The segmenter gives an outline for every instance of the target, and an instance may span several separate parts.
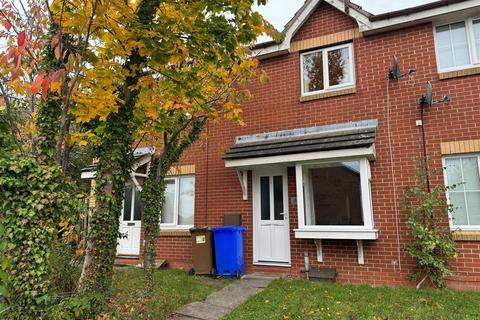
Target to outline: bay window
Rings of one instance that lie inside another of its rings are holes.
[[[366,158],[334,160],[296,165],[297,193],[297,204],[299,212],[299,227],[295,235],[300,238],[315,238],[320,239],[324,238],[349,239],[377,239],[377,234],[373,222],[370,186],[370,163]]]

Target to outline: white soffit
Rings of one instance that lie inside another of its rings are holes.
[[[273,40],[271,45],[265,45],[259,44],[259,48],[253,51],[254,55],[260,58],[272,57],[290,52],[290,45],[293,38],[296,33],[303,25],[313,13],[320,3],[324,1],[356,20],[359,27],[359,31],[366,35],[370,35],[402,28],[427,22],[432,22],[447,21],[458,17],[462,18],[480,13],[480,0],[471,0],[452,3],[429,9],[417,11],[409,11],[401,15],[379,20],[376,20],[374,16],[363,10],[358,6],[350,4],[347,12],[344,0],[306,0],[305,4],[287,24],[284,31],[285,37],[281,43],[274,43]],[[385,16],[383,14],[378,16]]]

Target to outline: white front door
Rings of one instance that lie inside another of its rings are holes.
[[[288,211],[288,188],[286,167],[281,169],[259,170],[254,172],[253,177],[253,203],[254,213],[254,263],[259,264],[290,265],[290,241]]]
[[[140,192],[134,185],[126,185],[125,197],[122,214],[120,218],[120,226],[119,230],[122,235],[118,240],[117,249],[117,255],[139,255],[140,249],[141,225],[141,215]]]

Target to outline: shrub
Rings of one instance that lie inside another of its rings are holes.
[[[446,204],[445,193],[448,188],[441,186],[437,186],[430,190],[427,186],[427,173],[425,162],[419,161],[417,167],[417,172],[416,176],[417,186],[407,188],[403,197],[403,207],[408,216],[408,220],[407,224],[413,239],[410,243],[406,245],[406,253],[415,259],[415,265],[410,275],[411,279],[417,281],[417,288],[420,288],[427,278],[434,286],[441,287],[445,287],[445,278],[453,273],[449,267],[450,259],[455,258],[458,253],[447,222],[448,213],[453,211],[453,208]]]
[[[100,296],[73,296],[75,297],[67,298],[56,305],[50,308],[47,313],[47,319],[52,320],[79,320],[96,319],[97,314],[104,302],[104,297]]]
[[[50,280],[53,293],[60,296],[59,297],[72,295],[75,291],[80,277],[83,258],[76,254],[76,242],[66,243],[62,240],[58,241],[52,246],[49,264],[50,266]]]
[[[1,219],[4,229],[4,238],[8,240],[3,257],[7,259],[6,273],[8,277],[8,288],[9,294],[6,298],[8,308],[7,319],[35,319],[40,318],[51,299],[50,292],[49,269],[50,248],[53,242],[57,237],[57,227],[59,220],[71,210],[73,202],[65,191],[65,181],[60,169],[54,165],[43,165],[34,158],[9,156],[11,157],[0,157],[0,205]]]

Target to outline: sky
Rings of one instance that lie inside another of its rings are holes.
[[[279,30],[283,30],[284,25],[292,18],[297,10],[301,7],[305,0],[269,0],[267,5],[259,7],[258,9],[266,19],[270,22]],[[429,0],[352,0],[352,2],[361,6],[367,11],[373,14],[377,14],[411,7],[435,1]]]

